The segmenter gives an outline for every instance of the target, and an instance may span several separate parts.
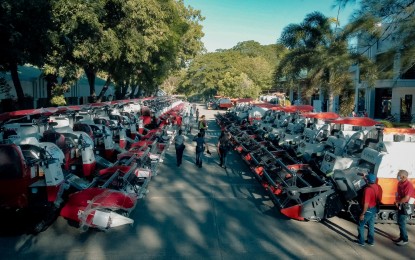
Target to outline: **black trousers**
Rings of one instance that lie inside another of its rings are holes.
[[[177,165],[178,165],[182,164],[182,160],[183,154],[185,147],[186,146],[179,146],[181,147],[176,147],[176,155]]]
[[[228,152],[227,149],[223,149],[219,148],[220,158],[220,166],[226,166],[226,157]]]
[[[202,137],[205,137],[205,129],[199,129],[200,132]]]

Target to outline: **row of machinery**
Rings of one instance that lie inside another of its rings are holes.
[[[365,176],[369,173],[374,173],[378,179],[378,184],[383,188],[383,196],[381,202],[381,209],[377,216],[377,222],[386,223],[396,223],[397,213],[394,205],[397,188],[397,172],[401,169],[407,170],[410,178],[415,184],[415,161],[411,152],[415,150],[415,129],[408,128],[404,129],[386,128],[380,123],[370,118],[342,118],[333,112],[313,113],[313,107],[304,105],[283,107],[265,103],[260,104],[240,104],[225,113],[217,114],[216,120],[219,125],[231,133],[233,145],[247,164],[283,214],[288,217],[299,220],[314,220],[318,221],[338,215],[345,211],[355,218],[360,212],[359,204],[366,181]],[[409,221],[414,224],[414,215]]]
[[[0,136],[0,210],[6,221],[2,221],[2,230],[6,230],[23,228],[37,233],[48,227],[59,215],[82,228],[94,228],[105,229],[134,223],[129,216],[138,201],[146,195],[148,183],[154,175],[174,132],[172,126],[166,123],[169,118],[181,112],[183,105],[182,101],[167,97],[159,97],[133,100],[118,101],[77,106],[71,106],[14,111],[0,114],[1,129]]]

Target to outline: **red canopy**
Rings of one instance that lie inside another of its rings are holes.
[[[313,106],[309,105],[290,105],[292,106],[287,106],[283,108],[283,111],[292,113],[293,112],[310,112],[314,110]]]
[[[340,124],[347,124],[357,126],[365,126],[363,127],[374,126],[380,124],[382,124],[381,123],[370,118],[366,117],[348,117],[346,118],[341,118],[331,121],[331,123]]]
[[[8,120],[9,119],[14,118],[18,118],[23,117],[29,115],[43,115],[47,116],[52,115],[52,114],[57,112],[58,110],[58,108],[54,107],[50,107],[48,108],[28,109],[24,110],[20,110],[9,112],[7,112],[0,114],[0,121]]]
[[[321,119],[325,120],[336,119],[340,117],[337,113],[331,112],[321,112],[319,113],[306,113],[302,114],[303,117],[312,118]]]

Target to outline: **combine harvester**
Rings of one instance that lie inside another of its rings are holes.
[[[270,105],[261,117],[254,120],[244,120],[247,113],[235,110],[217,116],[217,121],[221,128],[229,130],[235,147],[261,184],[268,192],[281,213],[292,219],[320,221],[337,215],[342,212],[347,212],[354,217],[358,210],[358,203],[361,199],[363,189],[366,185],[365,177],[369,172],[377,175],[379,183],[384,190],[381,210],[377,217],[378,222],[387,223],[396,222],[396,210],[394,203],[397,184],[396,175],[399,169],[406,169],[410,174],[410,178],[415,182],[415,164],[410,151],[415,149],[415,129],[400,130],[383,128],[380,123],[369,118],[340,118],[336,113],[312,113],[308,110],[301,110],[304,106],[284,108]],[[264,106],[257,108],[251,106],[245,111],[262,111]],[[295,132],[292,129],[303,129]],[[415,222],[412,217],[410,223]]]
[[[141,134],[139,133],[140,121],[143,122],[143,108],[158,110],[159,119],[169,113],[174,114],[180,113],[184,103],[177,100],[163,98],[159,100],[152,99],[120,101],[89,105],[15,111],[1,114],[0,119],[2,125],[0,151],[0,211],[13,219],[15,215],[30,231],[36,233],[44,230],[60,215],[66,219],[77,222],[84,229],[91,227],[105,230],[110,228],[133,223],[133,220],[128,217],[138,201],[146,195],[148,183],[156,172],[158,163],[162,158],[172,136],[162,135],[166,132],[163,122],[154,130],[149,130],[142,124]],[[143,106],[147,103],[150,107]]]

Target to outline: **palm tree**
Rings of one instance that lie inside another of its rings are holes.
[[[334,97],[343,93],[347,90],[352,88],[352,75],[348,72],[351,65],[364,58],[349,51],[348,44],[348,35],[346,30],[343,31],[335,25],[336,19],[329,18],[318,12],[314,12],[307,15],[302,23],[298,24],[292,24],[285,27],[279,41],[290,50],[280,63],[276,70],[275,79],[277,82],[284,78],[288,85],[298,84],[298,80],[306,81],[306,93],[311,94],[316,88],[327,92],[329,103],[329,111],[334,111]]]

